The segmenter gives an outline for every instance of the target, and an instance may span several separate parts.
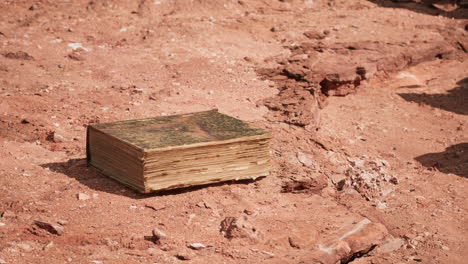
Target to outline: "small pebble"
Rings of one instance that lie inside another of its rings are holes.
[[[148,254],[152,256],[154,256],[158,254],[158,250],[155,248],[148,248],[147,251]]]
[[[275,26],[271,28],[270,31],[273,32],[278,32],[282,30],[280,29],[282,28],[278,27]]]
[[[152,233],[154,238],[157,240],[159,240],[163,238],[167,237],[166,233],[165,233],[157,228],[156,228],[154,229],[153,229]]]
[[[200,243],[190,243],[188,247],[195,250],[200,250],[206,247],[204,244]]]
[[[77,195],[77,199],[79,200],[83,200],[82,201],[90,199],[90,196],[84,193],[78,193]]]

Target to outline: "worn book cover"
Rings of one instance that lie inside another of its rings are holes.
[[[175,188],[220,181],[253,178],[268,175],[269,169],[268,141],[270,137],[267,131],[235,118],[220,113],[216,110],[202,112],[125,121],[93,125],[88,127],[87,144],[87,159],[89,164],[99,169],[105,174],[137,189],[143,192]]]

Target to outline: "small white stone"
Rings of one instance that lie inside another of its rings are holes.
[[[154,229],[153,229],[152,233],[155,239],[157,240],[167,237],[166,233],[165,233],[157,228],[156,228]]]
[[[89,49],[88,49],[84,47],[83,47],[81,43],[70,43],[69,42],[68,47],[72,48],[72,50],[76,50],[81,48],[82,49],[86,51],[89,51]]]
[[[196,250],[198,250],[202,249],[206,247],[204,244],[200,243],[191,243],[190,245],[189,243],[189,248]]]
[[[275,256],[273,253],[266,251],[260,251],[260,253],[267,255],[272,257]]]
[[[86,194],[82,193],[78,193],[77,195],[77,199],[79,200],[83,200],[82,201],[90,199],[90,196]]]
[[[297,153],[297,158],[301,164],[302,163],[304,166],[311,167],[314,165],[314,161],[311,159],[311,155],[306,153],[300,152]]]
[[[387,208],[387,204],[385,202],[381,202],[379,201],[376,206],[376,208],[382,210],[382,209],[386,209]]]

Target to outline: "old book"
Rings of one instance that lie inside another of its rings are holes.
[[[220,113],[216,110],[202,112],[170,116],[115,122],[88,126],[87,135],[87,156],[88,164],[98,169],[106,175],[134,188],[143,193],[232,180],[251,179],[268,175],[270,171],[269,156],[269,143],[270,135],[264,130],[253,125]]]

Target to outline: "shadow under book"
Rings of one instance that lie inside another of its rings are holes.
[[[116,122],[88,126],[87,133],[87,158],[88,164],[98,169],[107,176],[111,177],[144,193],[233,180],[252,179],[263,176],[267,176],[270,172],[269,147],[270,136],[268,132],[255,126],[237,119],[220,113],[216,110],[204,112]]]

